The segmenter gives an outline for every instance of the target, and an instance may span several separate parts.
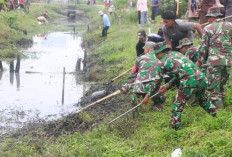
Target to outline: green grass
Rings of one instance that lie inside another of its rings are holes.
[[[190,107],[187,104],[183,112],[181,127],[177,132],[169,127],[171,104],[176,90],[166,92],[167,100],[163,111],[156,111],[151,110],[151,103],[139,109],[140,115],[134,118],[129,114],[117,120],[110,127],[105,124],[97,125],[91,131],[87,131],[83,133],[77,132],[73,134],[58,136],[60,137],[46,137],[43,132],[35,134],[41,136],[36,136],[32,133],[17,139],[11,138],[6,140],[0,144],[0,156],[7,157],[17,157],[21,156],[40,157],[83,157],[88,156],[105,157],[126,157],[130,156],[137,157],[141,156],[152,157],[170,157],[172,152],[177,148],[181,148],[183,157],[232,157],[232,118],[231,114],[232,94],[230,88],[232,82],[231,78],[227,85],[227,97],[225,101],[226,108],[219,111],[217,118],[213,118],[205,112],[199,107]],[[88,52],[88,63],[94,62],[94,66],[89,69],[87,76],[94,75],[95,80],[104,82],[132,67],[134,63],[136,54],[135,47],[137,40],[136,36],[137,32],[140,28],[137,26],[137,22],[133,20],[131,13],[123,15],[122,23],[118,24],[116,19],[111,18],[112,22],[107,38],[101,38],[101,29],[91,29],[89,33],[85,34],[84,39],[85,45],[88,41],[92,46]],[[87,8],[90,20],[95,21],[95,26],[101,26],[101,18],[96,14],[98,9]],[[116,83],[124,84],[124,79],[129,76],[129,73],[116,81]],[[38,32],[48,29],[51,25],[47,24],[40,27]],[[40,9],[45,10],[52,9],[46,8],[33,8],[40,13]],[[85,119],[95,119],[85,113]],[[158,28],[153,26],[152,30],[153,33],[157,32]],[[102,114],[103,118],[112,119],[118,115],[111,117],[105,117]],[[195,39],[195,43],[199,43],[199,40]],[[147,26],[143,28],[148,32]],[[32,27],[27,26],[29,31]],[[36,17],[36,14],[30,16]],[[5,25],[2,22],[0,25]],[[21,27],[20,23],[17,24]],[[0,16],[0,19],[4,17]]]

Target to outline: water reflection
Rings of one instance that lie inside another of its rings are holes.
[[[83,69],[83,65],[84,53],[81,47],[82,38],[78,35],[73,39],[73,35],[61,32],[40,35],[33,37],[33,46],[30,48],[21,52],[24,55],[28,57],[21,59],[19,54],[17,60],[8,62],[4,61],[0,62],[0,128],[9,129],[10,127],[15,128],[23,125],[26,123],[43,119],[47,120],[66,115],[77,110],[76,104],[82,96],[87,87],[80,80],[79,75],[75,72]],[[62,106],[62,94],[63,72],[64,66],[66,70],[64,94],[64,103]]]

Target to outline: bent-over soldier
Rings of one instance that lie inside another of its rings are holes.
[[[212,116],[216,116],[217,108],[213,104],[208,101],[205,91],[207,87],[207,82],[205,76],[195,64],[182,54],[178,52],[170,52],[170,49],[167,47],[165,42],[161,42],[155,44],[154,48],[156,57],[161,61],[160,64],[161,68],[157,70],[156,84],[159,84],[162,78],[166,75],[170,76],[172,79],[167,83],[161,86],[158,92],[162,96],[167,90],[177,80],[181,82],[179,86],[178,91],[173,102],[171,106],[172,107],[171,116],[170,126],[175,129],[179,129],[181,122],[181,115],[185,105],[186,100],[187,100],[194,94],[200,103],[199,105],[207,112],[211,114]]]
[[[179,49],[179,51],[193,62],[196,63],[198,58],[198,49],[192,46],[193,44],[193,42],[187,38],[185,38],[179,41],[179,46],[175,47],[178,49]]]
[[[208,88],[209,96],[213,104],[214,104],[219,108],[223,108],[223,103],[225,96],[225,91],[224,87],[229,77],[229,73],[232,62],[232,25],[230,22],[218,21],[217,19],[221,17],[222,15],[219,7],[211,7],[208,11],[207,15],[208,19],[209,25],[204,28],[202,39],[199,49],[199,57],[197,63],[198,66],[201,66],[201,63],[207,65],[207,69],[206,76],[208,80]]]
[[[143,97],[147,94],[151,96],[152,95],[158,92],[154,90],[155,85],[154,78],[155,80],[156,71],[159,67],[158,65],[159,59],[158,61],[153,53],[154,49],[153,51],[154,42],[146,42],[146,43],[144,47],[144,51],[145,55],[143,55],[137,58],[135,63],[132,69],[132,73],[126,81],[127,84],[121,89],[125,92],[131,87],[133,87],[132,102],[134,106],[136,102],[136,97]],[[163,104],[165,100],[165,96],[157,96],[152,99],[154,103],[154,108],[158,110],[162,109],[163,108]]]

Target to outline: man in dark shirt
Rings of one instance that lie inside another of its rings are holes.
[[[166,11],[162,13],[163,22],[164,24],[162,28],[163,29],[164,39],[165,39],[168,46],[169,47],[171,47],[173,51],[174,51],[178,50],[176,48],[178,45],[180,40],[184,38],[189,38],[192,42],[194,37],[193,30],[195,30],[196,29],[200,37],[202,36],[202,29],[200,24],[199,23],[187,22],[177,19],[173,13],[174,12],[168,11]]]
[[[139,30],[137,36],[139,39],[139,40],[136,45],[136,47],[137,57],[144,54],[144,50],[143,47],[144,47],[146,42],[148,41],[157,42],[161,42],[165,40],[158,34],[159,35],[155,34],[149,35],[147,37],[145,30]]]

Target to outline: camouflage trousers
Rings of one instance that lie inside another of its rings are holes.
[[[217,105],[217,107],[221,107],[223,106],[223,102],[222,100],[225,98],[226,94],[225,95],[225,90],[224,86],[225,86],[230,74],[229,75],[230,69],[230,67],[224,66],[208,66],[206,76],[208,80],[208,85],[207,92],[208,90],[210,100],[214,103],[215,101],[215,105]],[[219,102],[222,103],[222,104],[216,104]]]
[[[158,91],[159,90],[155,90],[155,83],[154,81],[150,81],[145,83],[140,84],[136,84],[133,89],[133,94],[131,95],[132,105],[134,106],[140,103],[141,99],[142,99],[147,95],[145,94],[149,94],[151,96],[157,93]],[[166,98],[167,97],[163,96],[158,95],[150,99],[154,102],[153,103],[154,109],[161,110],[163,107],[163,103],[165,102]]]
[[[185,106],[186,100],[190,100],[188,99],[193,95],[195,95],[196,99],[199,101],[199,105],[207,112],[213,115],[214,116],[216,115],[217,109],[208,99],[206,93],[207,83],[205,79],[200,79],[202,80],[195,80],[194,85],[190,86],[181,85],[176,95],[173,104],[170,106],[172,107],[171,116],[170,126],[174,129],[178,129],[180,127],[181,123],[181,118],[182,112]]]

